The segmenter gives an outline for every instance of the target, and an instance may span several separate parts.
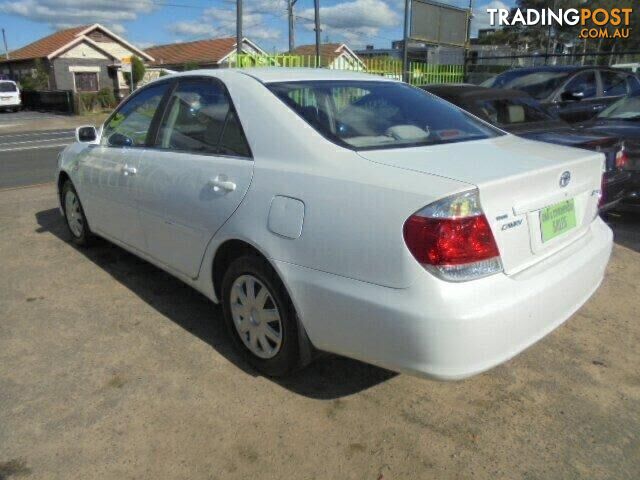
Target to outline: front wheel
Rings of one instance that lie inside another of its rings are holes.
[[[271,266],[262,258],[255,255],[245,255],[233,261],[225,273],[222,284],[222,304],[225,321],[234,344],[248,362],[257,370],[266,375],[275,377],[284,376],[292,372],[300,366],[297,319],[294,307],[281,281]]]
[[[87,246],[92,239],[92,234],[90,230],[78,195],[71,181],[67,180],[64,184],[62,189],[61,196],[62,203],[65,214],[66,224],[71,236],[73,243],[80,246]]]

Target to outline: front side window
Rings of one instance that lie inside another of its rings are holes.
[[[577,94],[581,94],[580,98],[583,99],[593,98],[597,96],[597,84],[595,72],[591,71],[587,71],[579,74],[572,78],[563,89],[563,93]]]
[[[147,137],[153,118],[164,95],[169,87],[169,83],[163,83],[145,88],[131,98],[110,118],[103,131],[102,140],[103,145],[116,146],[140,147],[145,146]]]
[[[78,72],[74,73],[76,92],[96,92],[99,90],[98,81],[98,74],[95,72]]]
[[[353,149],[391,148],[437,144],[489,138],[502,134],[442,100],[420,90],[398,82],[368,81],[301,81],[269,84],[268,88],[322,135],[340,145]]]
[[[481,101],[477,102],[477,106],[492,123],[507,126],[529,123],[557,121],[554,118],[535,102],[525,98],[510,98],[506,99],[494,99]]]
[[[619,73],[607,71],[601,71],[601,77],[603,85],[603,94],[608,97],[613,96],[622,96],[628,94],[627,75]]]

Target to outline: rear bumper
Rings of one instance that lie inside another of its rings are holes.
[[[607,211],[617,206],[628,194],[631,187],[631,180],[632,176],[630,172],[622,170],[624,171],[607,172],[604,176],[603,189],[603,202],[600,207],[600,211]]]
[[[632,175],[629,189],[626,195],[615,209],[619,210],[625,210],[640,211],[640,171],[633,171],[631,175]]]
[[[460,379],[482,372],[507,360],[534,343],[560,325],[585,303],[601,283],[612,248],[612,232],[598,217],[583,236],[554,256],[516,275],[508,276],[501,274],[466,283],[449,283],[438,280],[425,272],[420,281],[406,289],[392,289],[329,274],[282,262],[274,262],[292,296],[298,312],[311,341],[317,348],[351,357],[397,371],[446,380]]]
[[[18,98],[17,99],[5,100],[0,100],[0,108],[12,108],[16,107],[21,106],[21,100],[22,99]]]

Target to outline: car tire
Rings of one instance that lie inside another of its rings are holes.
[[[61,204],[65,214],[65,223],[70,234],[72,243],[84,247],[88,246],[93,239],[93,235],[90,229],[82,206],[76,190],[71,181],[67,180],[64,184],[61,193]]]
[[[234,260],[227,269],[223,277],[221,302],[226,325],[234,345],[249,364],[262,374],[272,377],[286,376],[301,367],[301,363],[298,338],[298,322],[294,306],[282,282],[275,271],[265,259],[257,255],[245,255]]]

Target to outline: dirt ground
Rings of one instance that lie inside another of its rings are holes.
[[[640,471],[640,215],[612,218],[617,241],[605,282],[593,298],[561,328],[507,364],[464,382],[441,383],[400,375],[342,358],[326,357],[287,381],[275,381],[253,374],[232,351],[223,329],[220,311],[202,296],[150,265],[103,241],[87,252],[71,247],[56,205],[53,185],[0,192],[0,479],[244,479],[248,478],[335,479],[639,479]]]

